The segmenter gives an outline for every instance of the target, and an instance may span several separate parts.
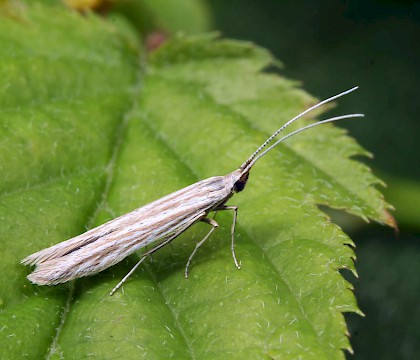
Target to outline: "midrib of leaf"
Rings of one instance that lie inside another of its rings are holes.
[[[91,216],[88,217],[85,227],[87,229],[92,229],[97,221],[99,213],[104,210],[107,199],[113,179],[113,177],[120,149],[128,123],[130,114],[131,114],[136,103],[133,99],[139,96],[142,80],[141,82],[143,71],[139,66],[137,77],[137,84],[133,84],[137,90],[133,92],[132,96],[131,107],[127,111],[125,116],[123,116],[121,121],[116,130],[116,134],[113,146],[112,147],[112,154],[108,163],[106,166],[106,179],[104,189],[100,195],[101,199],[98,203]],[[71,306],[73,299],[74,288],[78,282],[74,281],[70,289],[68,297],[60,318],[61,320],[51,344],[49,353],[46,357],[47,360],[51,359],[56,353],[59,353],[59,338],[66,321],[67,315],[71,310]]]

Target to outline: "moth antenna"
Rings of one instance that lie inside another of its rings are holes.
[[[301,132],[313,127],[327,123],[351,118],[357,118],[364,117],[364,114],[345,114],[347,115],[343,115],[326,119],[306,126],[296,130],[290,133],[278,140],[268,148],[253,159],[245,168],[250,169],[258,160],[275,147],[281,142],[294,135]]]
[[[276,142],[272,147],[271,145],[268,149],[258,156],[257,155],[281,132],[287,127],[297,120],[301,118],[308,113],[327,103],[328,103],[338,98],[348,94],[358,89],[358,85],[354,87],[324,100],[304,111],[292,119],[287,122],[283,125],[277,130],[259,147],[257,149],[241,166],[240,169],[250,169],[254,165],[256,161],[260,158],[275,146],[289,136],[286,137]],[[295,131],[289,135],[294,134],[314,126],[326,122],[330,122],[339,120],[343,119],[341,116],[340,119],[331,120],[335,118],[325,120],[300,129],[300,131]],[[351,114],[344,117],[344,118],[355,117],[362,117],[362,114]]]

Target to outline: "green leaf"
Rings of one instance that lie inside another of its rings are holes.
[[[311,130],[284,143],[254,167],[247,188],[229,201],[240,207],[235,247],[243,269],[235,269],[230,252],[231,214],[218,214],[219,229],[195,256],[188,281],[183,276],[186,260],[197,242],[208,232],[207,224],[197,224],[149,260],[145,262],[112,298],[107,294],[138,260],[136,255],[99,274],[55,287],[34,286],[24,277],[31,271],[20,264],[20,260],[33,252],[79,234],[85,230],[206,177],[225,174],[237,168],[272,131],[316,101],[292,82],[261,70],[276,62],[267,51],[250,44],[216,39],[213,35],[176,38],[150,56],[144,72],[138,64],[143,50],[136,47],[130,27],[107,22],[93,15],[82,16],[64,9],[30,5],[3,8],[0,24],[0,125],[1,216],[0,241],[3,256],[0,274],[0,350],[3,359],[30,358],[96,358],[198,359],[254,358],[293,359],[301,357],[319,359],[343,358],[342,349],[350,349],[342,312],[359,312],[350,285],[338,271],[345,268],[354,272],[352,241],[317,208],[320,203],[384,223],[389,222],[386,204],[373,186],[379,182],[364,166],[348,157],[367,153],[342,131],[330,125]]]
[[[163,0],[127,0],[123,1],[118,1],[114,3],[112,8],[113,12],[123,14],[133,25],[144,33],[155,31],[161,31],[170,33],[183,32],[187,34],[193,34],[202,33],[209,30],[211,21],[208,6],[203,0],[173,0],[169,1]]]

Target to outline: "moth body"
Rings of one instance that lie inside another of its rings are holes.
[[[185,230],[207,216],[209,212],[224,204],[233,194],[236,181],[241,177],[238,170],[225,176],[217,176],[203,180],[170,194],[88,231],[80,235],[30,255],[21,262],[26,265],[36,265],[36,269],[27,277],[32,283],[40,285],[53,285],[97,273],[119,262],[133,253],[156,241],[162,241]]]
[[[236,267],[240,268],[234,249],[234,237],[237,214],[237,207],[225,205],[227,201],[232,197],[234,193],[242,191],[247,183],[250,170],[260,158],[264,156],[281,142],[298,133],[319,125],[344,119],[362,117],[362,114],[350,114],[331,118],[304,126],[274,141],[277,135],[294,122],[320,106],[357,89],[355,87],[318,103],[287,122],[277,130],[236,170],[224,176],[215,176],[198,182],[161,198],[73,238],[37,252],[23,259],[22,263],[26,265],[36,265],[35,270],[27,277],[32,283],[40,285],[53,285],[97,273],[121,261],[128,256],[150,244],[156,244],[152,249],[144,252],[140,260],[110,293],[111,296],[136,269],[148,255],[156,251],[170,242],[198,221],[203,221],[211,226],[210,231],[196,246],[188,260],[185,271],[187,277],[190,263],[198,249],[218,226],[217,222],[212,218],[208,216],[210,212],[229,210],[234,212],[231,234],[231,251]],[[267,146],[273,140],[274,144]]]

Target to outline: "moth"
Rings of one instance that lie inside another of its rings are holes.
[[[350,114],[334,117],[307,125],[288,134],[279,139],[275,139],[285,128],[308,113],[325,104],[356,90],[354,87],[318,103],[287,122],[277,130],[236,170],[224,176],[216,176],[200,181],[168,195],[77,236],[30,255],[21,261],[25,265],[36,265],[35,270],[27,277],[32,283],[40,285],[54,285],[97,273],[121,261],[131,254],[153,243],[154,247],[143,252],[139,261],[130,271],[113,289],[109,295],[113,295],[144,260],[148,256],[169,243],[194,224],[200,221],[209,224],[211,228],[204,238],[197,243],[194,250],[188,259],[185,269],[185,277],[187,277],[192,259],[200,247],[218,226],[214,218],[209,217],[209,213],[221,211],[233,211],[233,220],[231,230],[231,251],[235,265],[239,270],[240,266],[235,254],[234,243],[238,210],[236,206],[226,205],[227,201],[236,193],[241,192],[245,187],[251,170],[255,163],[280,143],[293,135],[319,125],[344,119],[364,117],[364,114]]]

